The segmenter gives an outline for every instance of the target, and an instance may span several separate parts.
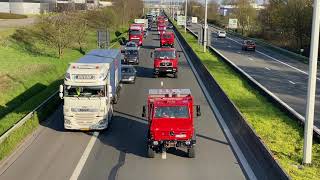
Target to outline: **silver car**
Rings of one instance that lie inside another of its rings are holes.
[[[133,67],[135,66],[129,65],[122,65],[121,69],[122,75],[122,80],[120,80],[124,83],[135,83],[136,78],[136,74],[137,72],[135,68]]]

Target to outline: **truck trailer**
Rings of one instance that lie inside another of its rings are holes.
[[[64,128],[72,130],[102,130],[107,128],[113,114],[113,104],[117,103],[119,96],[121,76],[121,54],[119,50],[115,49],[106,50],[100,49],[93,50],[81,58],[75,63],[70,64],[66,73],[63,85],[60,85],[60,92],[59,94],[60,98],[64,100],[63,110],[64,118]]]

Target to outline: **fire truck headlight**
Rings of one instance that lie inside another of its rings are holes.
[[[153,145],[158,145],[160,143],[157,141],[153,141]]]

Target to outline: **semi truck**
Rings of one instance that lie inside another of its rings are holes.
[[[64,120],[64,128],[71,130],[102,130],[107,128],[113,114],[113,104],[117,103],[119,96],[121,76],[121,52],[117,49],[104,50],[102,49],[96,49],[98,50],[93,50],[86,55],[82,57],[76,62],[70,64],[65,75],[64,84],[60,86],[60,90],[59,94],[60,98],[64,100],[63,108]]]
[[[154,59],[154,76],[156,79],[159,75],[164,74],[173,74],[176,79],[178,76],[178,57],[180,57],[180,54],[176,53],[176,52],[175,48],[170,48],[166,47],[164,48],[156,48],[154,52],[151,52],[150,57]]]
[[[135,42],[138,46],[142,46],[143,42],[144,34],[143,27],[141,25],[137,24],[132,24],[129,29],[128,34],[129,32],[129,41],[131,41]]]
[[[194,100],[191,94],[191,89],[150,89],[149,92],[147,102],[147,106],[143,106],[142,117],[147,117],[148,121],[147,148],[147,155],[151,158],[155,157],[155,153],[159,152],[164,153],[170,148],[186,148],[187,150],[188,157],[193,158],[195,157],[195,153],[196,135],[194,125],[194,108],[195,106],[196,112],[196,116],[201,116],[200,106],[198,105],[194,106]]]

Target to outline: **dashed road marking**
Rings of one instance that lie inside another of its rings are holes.
[[[249,57],[248,59],[252,61],[255,59]]]
[[[297,84],[294,82],[289,80],[290,83],[293,84]]]
[[[267,67],[264,68],[270,71],[271,69]]]
[[[74,171],[73,172],[71,178],[70,176],[70,180],[77,180],[90,154],[91,150],[92,150],[96,140],[97,140],[98,135],[99,137],[99,132],[94,132],[88,144],[79,161]]]

